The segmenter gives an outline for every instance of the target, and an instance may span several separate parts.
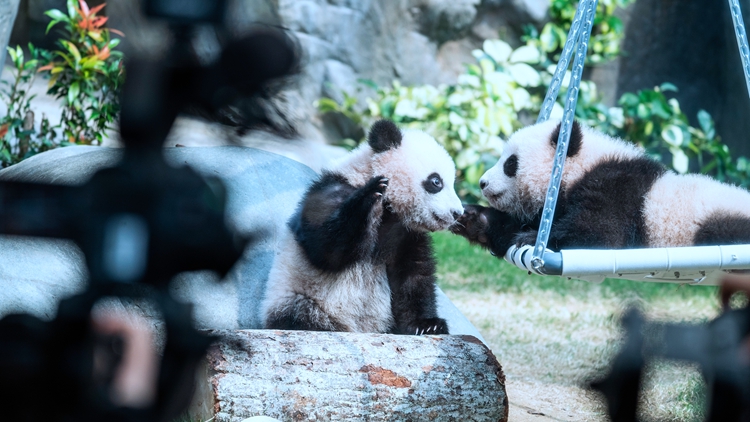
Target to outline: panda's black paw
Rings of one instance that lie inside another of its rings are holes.
[[[477,205],[464,205],[464,212],[450,228],[450,232],[464,237],[471,242],[479,244],[486,247],[488,246],[488,238],[487,233],[489,226],[489,221],[487,213],[488,208]]]
[[[441,318],[426,318],[420,319],[414,321],[405,328],[403,334],[424,335],[428,335],[449,334],[447,322]]]
[[[389,181],[389,179],[383,176],[375,176],[369,180],[367,184],[364,186],[364,190],[368,193],[368,195],[371,199],[378,200],[382,198],[387,188]]]
[[[538,232],[537,230],[529,230],[517,234],[514,238],[514,244],[518,247],[525,245],[535,245]]]

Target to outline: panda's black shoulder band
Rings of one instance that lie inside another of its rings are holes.
[[[368,142],[374,152],[379,153],[400,146],[402,139],[402,135],[400,130],[392,121],[386,120],[379,120],[372,125],[368,137]]]

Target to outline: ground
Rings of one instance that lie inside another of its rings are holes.
[[[619,320],[622,312],[630,306],[639,306],[649,318],[667,321],[706,322],[719,314],[716,287],[606,280],[600,284],[560,278],[531,275],[448,233],[438,233],[434,236],[439,265],[439,284],[453,302],[481,332],[502,365],[507,378],[506,387],[510,402],[510,420],[514,422],[535,421],[607,421],[606,410],[598,394],[585,388],[586,381],[606,374],[609,360],[618,349],[621,334]],[[640,408],[642,420],[666,421],[671,420],[698,421],[703,419],[702,396],[703,385],[699,372],[692,366],[664,361],[650,366]]]

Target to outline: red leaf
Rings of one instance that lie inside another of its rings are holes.
[[[109,31],[118,35],[122,37],[125,37],[124,33],[116,29],[111,29],[110,27]]]
[[[102,26],[108,19],[108,17],[98,17],[97,19],[93,20],[94,21],[92,23],[93,27],[98,28]]]
[[[94,15],[102,9],[106,4],[107,3],[103,3],[99,5],[90,10],[90,15]]]
[[[7,123],[1,126],[0,127],[0,138],[4,137],[7,133],[9,128],[9,124]]]

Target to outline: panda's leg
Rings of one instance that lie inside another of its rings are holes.
[[[305,205],[300,219],[291,226],[297,240],[305,251],[312,264],[321,269],[329,271],[339,271],[372,251],[377,224],[374,220],[379,219],[383,209],[376,206],[380,204],[389,180],[381,175],[369,180],[367,184],[350,192],[343,198],[336,198],[332,195],[313,195]],[[324,219],[312,213],[326,213]]]
[[[276,307],[268,312],[265,321],[265,328],[270,329],[293,330],[324,331],[349,331],[346,326],[338,321],[322,309],[315,300],[307,296],[300,294],[295,294],[285,303]]]
[[[406,236],[393,263],[388,266],[388,274],[391,291],[391,304],[395,327],[391,331],[397,334],[448,334],[447,322],[437,316],[435,266],[430,238],[427,234],[410,232]]]
[[[495,255],[499,257],[504,255],[507,250],[513,243],[513,238],[521,230],[522,224],[508,214],[492,208],[485,207],[478,205],[468,205],[464,204],[464,213],[450,229],[453,233],[465,237],[470,243],[477,244],[489,250]]]

